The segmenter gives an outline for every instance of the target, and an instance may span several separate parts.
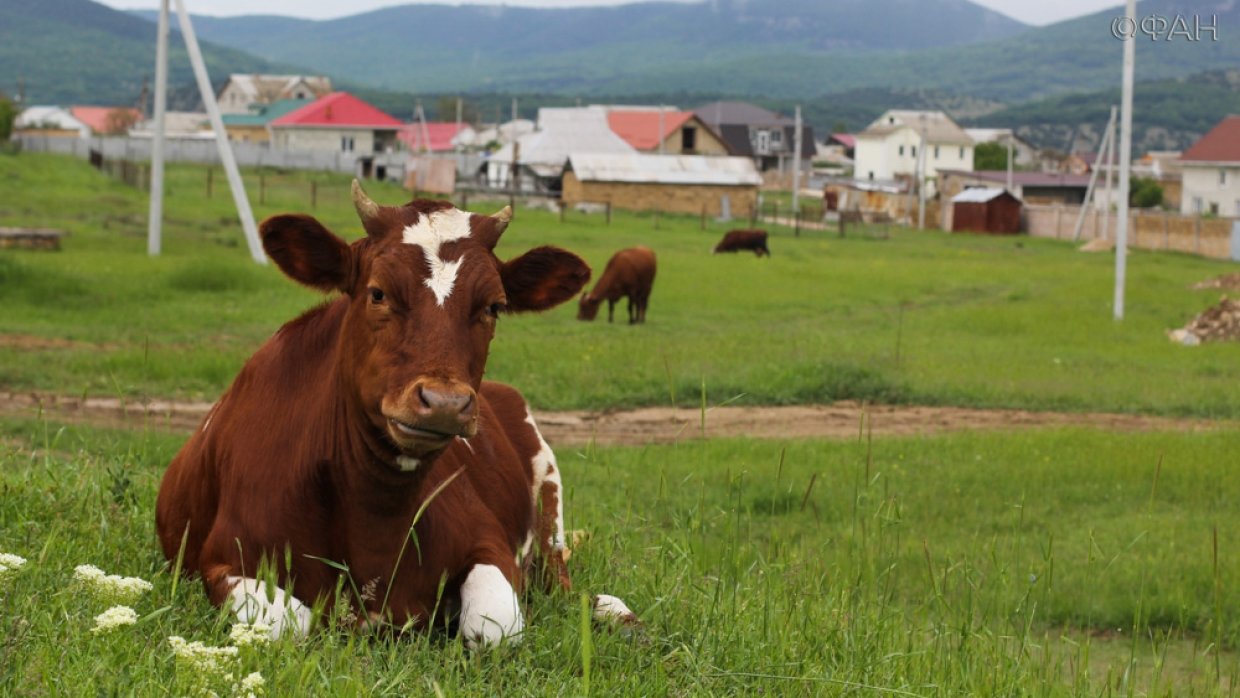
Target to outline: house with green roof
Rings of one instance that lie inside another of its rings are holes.
[[[258,143],[266,144],[272,141],[272,133],[269,127],[271,122],[313,102],[313,99],[285,99],[266,104],[255,104],[251,106],[250,112],[242,114],[223,114],[222,118],[224,126],[230,140],[241,142]]]

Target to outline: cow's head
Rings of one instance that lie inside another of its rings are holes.
[[[583,293],[580,299],[579,304],[577,319],[585,321],[592,321],[596,318],[602,299],[603,298],[591,298],[589,293]]]
[[[265,250],[287,275],[298,282],[325,291],[339,290],[349,297],[340,343],[340,367],[343,386],[372,423],[397,448],[399,466],[408,470],[441,451],[453,438],[474,436],[478,427],[477,396],[498,316],[507,312],[542,311],[573,297],[589,279],[590,267],[576,255],[555,247],[539,247],[504,263],[492,252],[513,214],[508,207],[491,216],[466,213],[443,201],[415,200],[401,207],[380,206],[367,197],[355,180],[352,198],[367,235],[350,246],[310,216],[289,214],[269,218],[260,226]]]

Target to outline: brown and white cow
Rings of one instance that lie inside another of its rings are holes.
[[[656,256],[648,247],[638,246],[617,251],[609,260],[603,273],[591,291],[582,295],[579,304],[578,319],[588,321],[595,320],[602,300],[606,300],[608,304],[608,321],[613,322],[615,305],[623,296],[628,298],[629,324],[643,323],[656,272]]]
[[[165,472],[157,502],[157,530],[164,554],[202,577],[211,602],[229,605],[242,621],[269,623],[273,632],[308,632],[315,603],[331,604],[339,586],[369,590],[350,602],[362,621],[426,627],[459,614],[459,632],[468,646],[489,645],[520,633],[524,624],[517,597],[533,567],[535,542],[546,585],[569,589],[559,470],[521,395],[511,387],[482,380],[498,317],[507,313],[546,310],[576,295],[591,272],[579,257],[556,247],[539,247],[504,263],[492,251],[512,216],[508,208],[491,217],[463,212],[445,202],[417,200],[400,207],[378,206],[354,182],[352,195],[367,236],[349,245],[309,215],[279,215],[261,224],[263,247],[287,276],[310,287],[343,294],[286,324],[254,354]],[[629,611],[611,596],[596,601],[598,615],[625,616]]]
[[[745,250],[753,251],[758,258],[764,255],[771,256],[767,244],[768,235],[767,230],[755,229],[729,231],[713,249],[713,253],[728,252],[735,252]]]

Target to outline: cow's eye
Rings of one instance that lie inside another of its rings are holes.
[[[380,289],[375,287],[371,287],[368,289],[370,297],[370,300],[375,303],[379,303],[383,301],[385,297],[384,292]]]
[[[486,315],[492,318],[496,317],[506,309],[506,304],[502,302],[494,302],[486,310]]]

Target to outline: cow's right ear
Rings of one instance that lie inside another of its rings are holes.
[[[351,250],[348,244],[325,227],[313,217],[300,214],[285,214],[268,218],[260,225],[260,232],[265,250],[287,276],[300,283],[326,292],[337,290],[348,292],[350,287],[352,260]]]

